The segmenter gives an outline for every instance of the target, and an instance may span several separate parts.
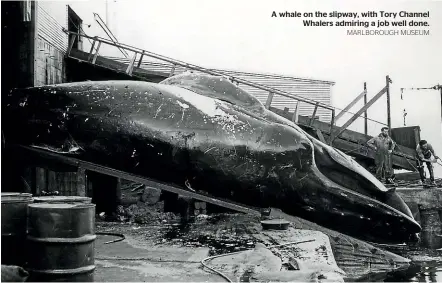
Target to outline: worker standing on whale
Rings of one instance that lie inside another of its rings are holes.
[[[387,184],[391,184],[394,183],[392,179],[393,175],[393,171],[391,159],[391,155],[396,145],[396,144],[390,137],[388,133],[389,129],[388,127],[383,127],[380,134],[376,137],[374,137],[367,142],[367,145],[375,150],[376,150],[375,156],[376,174],[376,178],[382,182],[384,177]]]

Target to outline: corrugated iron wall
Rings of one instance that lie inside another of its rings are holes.
[[[66,28],[66,22],[60,22],[55,19],[50,13],[48,3],[44,2],[38,2],[37,15],[37,22],[38,34],[41,38],[45,40],[64,53],[67,49],[68,43],[68,39],[67,34],[62,31],[62,27]],[[67,9],[66,11],[66,20],[67,18]]]
[[[57,21],[50,13],[55,12],[51,8],[52,2],[48,1],[38,2],[37,11],[36,33],[37,31],[36,42],[34,74],[34,86],[61,83],[65,81],[65,68],[63,59],[68,45],[68,37],[62,30],[62,28],[66,28],[66,22]],[[60,17],[67,19],[67,7],[62,10],[57,10]]]
[[[243,79],[275,88],[284,91],[329,105],[331,104],[331,89],[332,83],[323,81],[309,80],[283,76],[246,73],[240,72],[228,71],[228,73]],[[275,94],[272,101],[271,106],[276,108],[283,109],[287,107],[290,111],[294,111],[298,102],[296,100]],[[255,96],[265,105],[268,95],[266,91],[252,87],[240,84],[239,86]],[[314,106],[300,101],[299,110],[299,115],[307,116],[311,116],[314,110]],[[315,116],[318,116],[321,121],[327,122],[331,120],[331,111],[323,108],[318,108]]]
[[[299,78],[287,76],[268,74],[251,73],[228,70],[212,69],[217,71],[246,80],[271,87],[323,103],[329,105],[331,104],[331,88],[334,84],[333,82]],[[150,71],[162,72],[168,74],[172,71],[172,64],[155,61],[143,61],[140,67]],[[274,95],[271,106],[281,109],[288,108],[293,112],[296,107],[296,100],[278,95]],[[269,93],[263,90],[248,86],[239,84],[239,86],[258,98],[264,105],[266,101]],[[314,105],[301,102],[298,115],[309,116],[313,115]],[[331,119],[331,111],[319,107],[315,116],[319,117],[319,121],[329,122]],[[129,59],[113,57],[106,57],[115,60],[119,62],[128,63]],[[187,70],[183,67],[176,67],[173,74],[179,74]]]

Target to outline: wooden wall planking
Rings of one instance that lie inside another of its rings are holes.
[[[50,170],[45,168],[36,167],[35,195],[42,195],[44,192],[49,193],[53,193],[57,191],[59,195],[68,196],[88,196],[87,183],[86,185],[87,179],[85,174],[85,170],[80,168],[77,172],[58,172]]]

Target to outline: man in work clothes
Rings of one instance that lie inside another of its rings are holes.
[[[386,183],[388,184],[393,183],[391,177],[393,176],[393,172],[391,161],[391,155],[396,145],[396,143],[390,138],[388,133],[389,129],[388,127],[383,127],[380,134],[376,137],[374,137],[367,142],[367,145],[375,150],[376,150],[375,156],[376,174],[376,178],[381,181],[383,180],[383,176],[385,173]]]
[[[421,182],[424,183],[426,179],[424,170],[424,166],[423,163],[425,162],[428,170],[430,174],[430,180],[432,185],[435,185],[434,174],[432,163],[432,162],[436,161],[439,157],[435,155],[435,153],[433,147],[425,140],[421,140],[418,145],[416,149],[417,159],[417,166],[420,174]]]

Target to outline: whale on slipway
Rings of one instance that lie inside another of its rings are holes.
[[[77,158],[160,181],[184,187],[186,183],[193,189],[255,207],[276,207],[291,215],[298,216],[335,230],[366,240],[382,243],[402,243],[421,230],[420,225],[414,219],[408,207],[395,191],[388,190],[384,185],[350,157],[310,136],[294,123],[268,110],[253,96],[222,77],[187,73],[166,79],[160,83],[129,81],[103,81],[71,83],[13,90],[4,101],[4,118],[15,123],[5,124],[3,130],[7,141],[11,143],[36,146],[73,155]]]

